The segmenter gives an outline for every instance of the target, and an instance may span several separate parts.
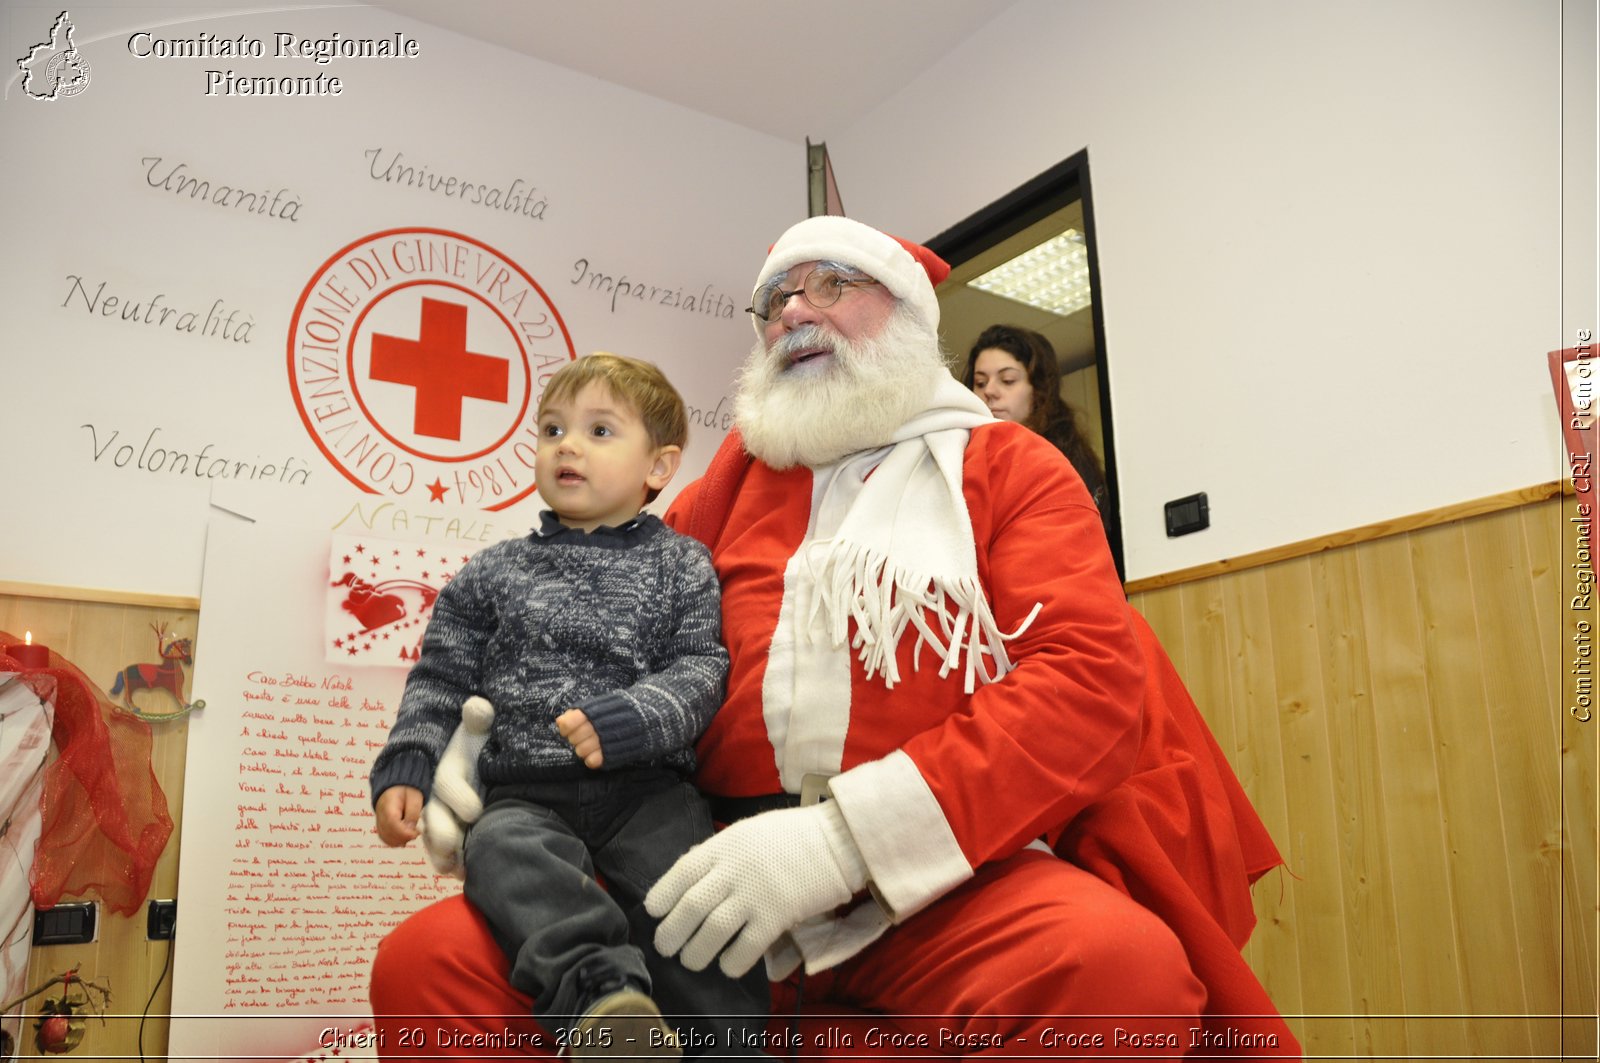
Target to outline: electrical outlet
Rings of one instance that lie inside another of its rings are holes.
[[[94,942],[97,937],[97,904],[93,902],[73,902],[35,911],[32,944],[39,945],[82,944]]]
[[[148,905],[147,916],[147,940],[169,940],[174,937],[177,914],[177,900],[151,900]]]
[[[1175,537],[1189,534],[1203,530],[1209,526],[1209,507],[1207,494],[1203,492],[1165,503],[1166,530],[1168,537]]]

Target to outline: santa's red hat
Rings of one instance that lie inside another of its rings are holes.
[[[755,291],[796,265],[810,261],[830,261],[854,267],[883,284],[895,296],[907,304],[936,333],[940,317],[934,287],[949,275],[951,267],[929,248],[890,235],[851,219],[837,216],[817,216],[793,225],[773,244],[756,280]],[[752,317],[758,336],[763,333],[764,322]]]

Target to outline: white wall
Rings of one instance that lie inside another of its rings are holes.
[[[1290,5],[1272,0],[1022,0],[901,92],[845,128],[812,131],[828,142],[851,214],[909,236],[930,237],[1085,146],[1091,158],[1129,575],[1134,579],[1556,478],[1562,465],[1544,354],[1593,321],[1593,77],[1566,72],[1568,149],[1562,161],[1562,5],[1450,0]],[[93,83],[81,96],[47,103],[24,99],[13,76],[0,109],[9,176],[0,219],[14,252],[0,269],[6,335],[0,444],[12,459],[0,536],[0,579],[184,594],[196,590],[209,483],[113,463],[122,445],[147,441],[264,464],[292,458],[320,485],[346,490],[295,414],[282,359],[293,305],[319,264],[352,239],[390,227],[431,226],[464,233],[504,250],[551,294],[580,352],[604,348],[656,358],[681,382],[691,406],[715,409],[749,340],[745,324],[610,299],[571,282],[579,258],[612,277],[741,299],[759,245],[792,221],[792,205],[799,146],[380,11],[352,8],[205,19],[163,32],[414,34],[423,57],[405,63],[133,60],[127,33],[161,26],[172,10],[117,7],[75,12]],[[70,293],[70,275],[106,284],[108,293],[204,310],[219,298],[253,320],[252,342],[234,345],[92,315]],[[371,179],[363,152],[376,147],[469,180],[534,182],[551,205],[540,222]],[[199,204],[150,186],[146,158],[160,157],[214,183],[290,191],[304,203],[292,224]],[[338,100],[206,99],[202,70],[218,65],[247,73],[336,72],[349,86]],[[1161,502],[1201,489],[1211,496],[1213,528],[1176,541],[1164,538]],[[44,34],[57,10],[14,5],[0,29],[9,56]],[[1593,9],[1566,2],[1568,67],[1593,54]],[[705,461],[721,432],[699,431],[688,471]]]
[[[695,408],[725,411],[732,371],[751,343],[744,306],[759,249],[789,222],[803,183],[803,147],[373,8],[343,7],[216,14],[229,6],[209,3],[183,10],[125,5],[72,8],[76,45],[91,70],[88,88],[69,99],[30,100],[11,75],[0,110],[8,173],[0,214],[8,252],[1,267],[0,450],[8,459],[0,510],[0,580],[193,596],[199,588],[205,524],[217,458],[253,477],[266,467],[306,472],[303,509],[322,496],[357,495],[320,449],[296,410],[286,358],[297,301],[320,267],[349,243],[384,230],[430,228],[458,233],[503,253],[537,283],[566,324],[576,354],[605,349],[658,361]],[[421,47],[415,60],[341,59],[326,65],[270,57],[277,31],[311,38],[412,36]],[[539,217],[376,178],[398,154],[414,166],[483,186],[529,188],[548,203]],[[207,68],[248,76],[335,75],[344,83],[339,97],[207,97]],[[269,58],[135,58],[127,43],[141,29],[160,37],[262,39]],[[3,54],[14,58],[48,37],[59,8],[7,7]],[[183,177],[282,197],[277,217],[196,197],[178,186]],[[724,432],[695,426],[679,487],[703,467]],[[496,517],[525,528],[536,520],[536,495]],[[612,296],[624,278],[632,291],[655,287],[677,306]],[[237,315],[228,337],[203,322],[217,302]],[[420,485],[397,501],[424,514],[440,508]],[[717,313],[682,309],[711,290]],[[598,289],[580,273],[580,261],[612,280]],[[491,314],[482,291],[461,300]]]
[[[1558,478],[1563,467],[1545,351],[1572,344],[1561,317],[1561,9],[1555,4],[1444,0],[1365,2],[1023,0],[895,97],[845,129],[823,130],[851,215],[911,237],[928,238],[1086,146],[1092,175],[1129,578],[1139,578]],[[1210,494],[1212,529],[1166,540],[1161,503],[1199,490]],[[1592,120],[1567,152],[1593,158]],[[1578,37],[1593,43],[1593,11]]]

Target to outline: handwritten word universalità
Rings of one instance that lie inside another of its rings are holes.
[[[86,312],[106,317],[119,317],[124,321],[237,343],[250,344],[254,323],[253,315],[246,313],[241,320],[241,310],[227,308],[222,299],[216,299],[205,312],[165,305],[163,292],[142,300],[106,293],[107,282],[102,280],[91,295],[81,275],[68,275],[66,279],[71,285],[61,307],[72,305],[75,295]]]
[[[119,468],[135,469],[152,474],[164,473],[177,476],[192,476],[197,479],[275,480],[284,483],[305,485],[308,481],[310,473],[308,464],[290,455],[278,463],[262,462],[258,454],[254,462],[213,454],[214,443],[207,443],[199,448],[186,447],[179,449],[158,444],[159,427],[151,429],[141,443],[119,442],[120,430],[113,429],[102,439],[102,427],[87,423],[79,426],[90,434],[92,460],[96,463],[104,462]]]
[[[208,180],[198,178],[187,172],[187,164],[181,162],[163,167],[163,157],[143,157],[140,162],[147,168],[145,179],[148,186],[199,202],[208,202],[217,206],[256,215],[296,222],[301,203],[297,196],[286,189],[265,189],[255,192],[220,182],[214,185]]]
[[[636,280],[631,280],[626,274],[616,277],[591,269],[588,258],[580,258],[573,265],[574,274],[570,282],[574,286],[586,284],[589,290],[611,295],[611,311],[615,313],[619,299],[633,299],[642,304],[658,305],[683,312],[696,313],[727,319],[734,318],[736,303],[707,283],[698,295],[691,291],[687,295],[682,287],[663,287]]]
[[[364,154],[369,160],[369,176],[376,181],[400,184],[497,210],[517,213],[536,220],[543,220],[548,202],[538,189],[519,178],[514,178],[509,185],[492,185],[457,176],[437,173],[424,166],[417,166],[404,161],[403,152],[394,152],[384,161],[384,148],[367,149]]]

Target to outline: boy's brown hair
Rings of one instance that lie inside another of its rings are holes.
[[[658,367],[649,362],[605,352],[595,352],[564,366],[550,378],[540,399],[536,416],[542,415],[549,403],[575,398],[590,382],[603,384],[614,398],[630,406],[641,419],[654,447],[675,446],[681,448],[686,444],[688,431],[687,415],[682,397]],[[656,492],[650,491],[646,501],[654,499]]]

